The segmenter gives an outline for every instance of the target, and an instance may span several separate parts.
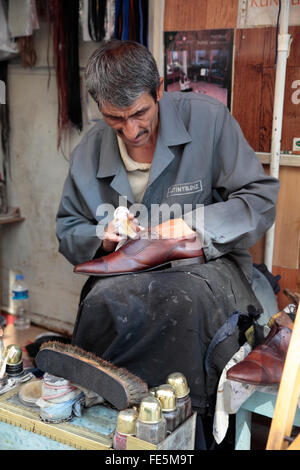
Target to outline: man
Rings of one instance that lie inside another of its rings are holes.
[[[99,106],[103,119],[90,130],[73,152],[57,218],[57,232],[60,252],[75,266],[110,254],[121,240],[115,221],[105,215],[105,204],[117,208],[120,204],[120,196],[127,199],[132,227],[139,235],[142,225],[155,227],[162,241],[169,237],[171,228],[173,238],[197,234],[202,242],[205,264],[186,262],[181,265],[145,272],[90,278],[83,290],[73,336],[73,343],[137,374],[152,387],[164,383],[168,374],[177,371],[184,373],[189,383],[193,405],[202,414],[213,409],[218,378],[226,363],[240,346],[239,328],[234,329],[229,338],[223,339],[206,355],[214,335],[235,311],[260,313],[262,309],[251,288],[253,265],[248,249],[259,240],[274,221],[278,181],[266,175],[254,152],[246,142],[238,125],[224,105],[212,98],[191,93],[165,93],[154,59],[147,49],[136,43],[113,40],[101,45],[90,58],[85,72],[88,90]],[[183,209],[172,216],[156,217],[162,205]],[[149,219],[153,206],[155,217]]]

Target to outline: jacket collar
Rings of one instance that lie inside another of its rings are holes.
[[[163,96],[159,103],[160,117],[160,124],[159,135],[163,143],[167,146],[174,146],[184,144],[193,140],[190,135],[186,129],[185,125],[178,111],[175,101],[174,97],[175,93],[170,93],[164,92]]]

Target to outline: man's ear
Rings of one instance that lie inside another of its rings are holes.
[[[157,101],[158,101],[162,98],[164,90],[164,79],[162,76],[160,79],[160,83],[157,89]]]

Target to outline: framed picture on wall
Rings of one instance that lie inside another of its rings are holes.
[[[232,67],[233,41],[233,29],[220,29],[218,30],[184,31],[174,32],[166,32],[164,37],[165,47],[165,61],[164,66],[165,90],[169,92],[179,91],[184,92],[192,91],[198,93],[211,96],[225,104],[230,109],[231,103]]]

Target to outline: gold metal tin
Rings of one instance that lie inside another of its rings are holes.
[[[161,421],[162,421],[163,417],[162,412],[162,408],[160,402],[157,398],[152,395],[149,395],[142,400],[140,406],[138,419],[144,423],[157,423]]]
[[[20,363],[22,360],[22,352],[21,348],[17,345],[16,344],[12,344],[8,346],[7,345],[5,353],[9,353],[11,355],[10,356],[7,361],[7,364],[11,365],[15,365]]]
[[[149,393],[155,397],[156,395],[156,391],[158,387],[152,387],[154,388],[149,389]]]
[[[171,411],[176,410],[177,406],[177,401],[176,392],[174,388],[174,387],[169,384],[164,384],[160,386],[159,386],[156,391],[156,396],[159,400],[161,404],[162,410],[163,411]]]
[[[117,421],[116,431],[122,434],[129,435],[135,435],[136,431],[136,422],[138,415],[138,413],[136,409],[130,408],[131,409],[126,409],[119,412],[118,416]]]
[[[186,396],[190,393],[190,390],[188,386],[187,381],[185,377],[182,373],[176,372],[171,374],[170,374],[167,379],[167,383],[174,387],[176,394],[177,398],[182,398]]]

